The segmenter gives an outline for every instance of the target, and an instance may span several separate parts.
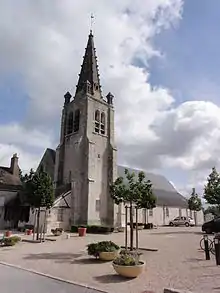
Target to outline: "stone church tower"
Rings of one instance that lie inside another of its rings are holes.
[[[115,180],[117,175],[116,154],[116,149],[114,139],[114,119],[113,96],[110,92],[104,99],[102,94],[99,76],[96,53],[92,31],[90,32],[81,70],[75,94],[73,98],[68,91],[63,98],[65,98],[61,121],[60,142],[56,151],[55,180],[56,189],[71,183],[72,196],[71,199],[71,224],[89,224],[114,225],[114,205],[109,193],[109,184]]]

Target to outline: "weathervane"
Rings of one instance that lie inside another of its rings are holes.
[[[94,16],[92,12],[91,14],[91,18],[90,16],[91,21],[90,25],[91,25],[90,29],[90,33],[92,33],[92,31],[94,23]]]

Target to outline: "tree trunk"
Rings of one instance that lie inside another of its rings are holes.
[[[39,240],[39,233],[40,231],[39,230],[40,226],[39,228],[40,224],[40,208],[38,208],[37,215],[37,227],[36,232],[37,236],[36,234],[36,240]]]
[[[136,228],[135,226],[136,230],[136,251],[138,248],[138,209],[136,206]]]
[[[198,212],[194,211],[194,216],[195,226],[197,226],[197,213]]]
[[[133,205],[132,207],[132,202],[130,202],[130,249],[132,252],[133,248],[133,234],[134,230],[133,223],[133,213],[132,209]]]
[[[125,210],[125,248],[127,251],[128,247],[128,238],[127,240],[128,236],[127,238],[128,234],[128,208],[126,205]]]

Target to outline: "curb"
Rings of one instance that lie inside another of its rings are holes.
[[[1,265],[14,268],[21,270],[38,275],[43,277],[50,278],[50,279],[58,281],[72,285],[73,285],[97,291],[97,293],[107,293],[107,292],[97,288],[80,283],[75,282],[68,280],[57,277],[47,274],[43,273],[30,269],[25,268],[20,266],[8,263],[0,261],[0,265]]]

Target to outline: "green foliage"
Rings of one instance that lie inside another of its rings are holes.
[[[215,167],[211,169],[213,170],[212,171],[207,179],[207,184],[205,185],[204,192],[204,198],[209,204],[214,205],[220,206],[220,176]]]
[[[125,181],[123,177],[118,177],[115,181],[110,187],[110,192],[111,196],[116,204],[119,205],[120,203],[129,204],[130,208],[130,226],[131,230],[130,237],[130,246],[133,251],[133,228],[134,230],[133,221],[133,217],[132,206],[135,205],[139,209],[143,208],[148,209],[153,209],[156,205],[156,198],[152,190],[152,184],[150,180],[146,180],[144,172],[139,172],[137,178],[134,173],[130,173],[127,168],[125,170]]]
[[[111,241],[102,241],[98,243],[98,246],[99,252],[111,252],[116,251],[120,249],[120,247],[113,242]]]
[[[125,169],[126,181],[128,182],[124,182],[124,178],[122,177],[118,177],[115,181],[110,187],[110,192],[112,197],[114,201],[117,205],[121,203],[132,203],[134,204],[139,208],[153,209],[156,205],[156,198],[153,193],[152,188],[152,184],[150,180],[146,180],[144,172],[139,172],[138,174],[138,178],[136,178],[134,173],[129,173],[128,169]]]
[[[209,213],[214,215],[215,217],[219,217],[220,215],[220,207],[218,206],[209,206],[204,210],[204,214],[209,214]]]
[[[25,202],[32,207],[38,209],[37,218],[37,241],[39,238],[40,212],[40,208],[42,207],[47,209],[51,208],[52,205],[54,201],[54,195],[53,184],[51,178],[47,173],[42,171],[43,170],[39,170],[39,172],[34,172],[32,168],[29,173],[23,176],[21,172],[20,171],[20,176],[23,187],[24,199]]]
[[[121,253],[119,257],[118,257],[114,260],[113,261],[114,264],[124,266],[133,266],[143,264],[141,263],[144,263],[139,260],[140,254],[134,252],[134,253],[124,251],[126,252],[122,253]]]
[[[21,239],[21,238],[17,236],[13,236],[5,238],[4,238],[3,242],[2,240],[4,246],[13,246],[22,240]]]
[[[98,257],[100,252],[112,252],[116,251],[120,249],[120,247],[113,242],[111,241],[103,241],[96,243],[92,243],[87,246],[88,255],[91,255],[96,257],[96,258]]]
[[[88,255],[94,256],[94,257],[98,258],[99,254],[98,245],[98,243],[92,243],[88,245],[87,248]]]
[[[202,204],[201,199],[198,195],[195,190],[195,188],[193,188],[192,191],[190,198],[188,200],[188,206],[190,210],[196,211],[200,211],[202,208]]]
[[[40,170],[39,172],[35,172],[31,169],[29,174],[25,174],[24,177],[21,173],[21,180],[23,184],[23,187],[25,195],[26,202],[32,207],[36,208],[45,207],[48,209],[51,207],[54,201],[54,196],[53,185],[50,177],[47,173]]]
[[[135,251],[131,251],[129,250],[124,249],[120,251],[120,255],[129,255],[133,256],[137,258],[140,258],[141,255],[143,255],[143,253],[139,251],[133,250]]]

